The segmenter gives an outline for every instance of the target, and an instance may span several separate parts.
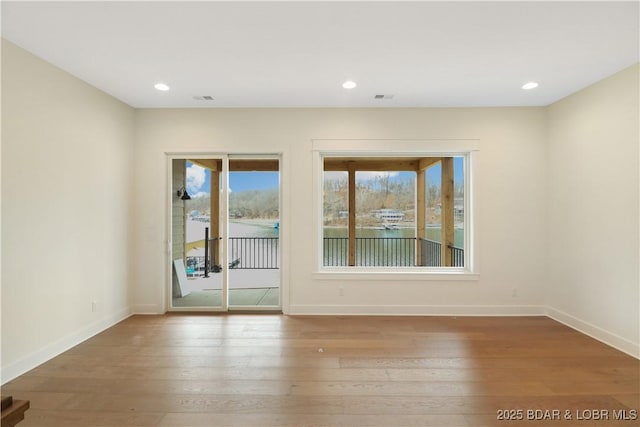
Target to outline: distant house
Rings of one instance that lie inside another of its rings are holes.
[[[371,212],[371,214],[377,218],[382,220],[385,222],[397,222],[403,219],[405,215],[402,211],[394,209],[379,209]]]

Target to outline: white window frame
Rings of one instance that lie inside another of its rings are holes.
[[[315,248],[314,258],[315,262],[314,278],[324,280],[430,280],[479,280],[478,237],[476,232],[477,214],[477,188],[476,165],[479,148],[479,140],[392,140],[312,139],[314,208]],[[328,158],[352,157],[372,158],[377,157],[391,158],[396,157],[464,157],[465,227],[464,245],[465,249],[464,267],[395,267],[323,266],[323,184],[324,160]]]

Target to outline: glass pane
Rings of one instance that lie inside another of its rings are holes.
[[[465,205],[464,182],[465,166],[463,157],[454,157],[453,165],[454,171],[454,248],[452,248],[452,265],[456,267],[464,267],[465,218]]]
[[[356,176],[356,266],[415,266],[415,239],[416,235],[415,208],[415,185],[416,173],[404,171],[357,171]]]
[[[332,171],[325,171],[323,177],[323,266],[347,266],[349,262],[349,185],[347,168],[353,167],[355,171],[355,212],[352,218],[355,222],[355,260],[353,266],[390,267],[426,266],[431,267],[464,267],[465,217],[465,156],[446,157],[434,156],[417,158],[347,158],[324,158],[325,167]],[[443,247],[443,229],[447,234],[447,247]],[[416,188],[424,189],[424,193],[418,196]],[[416,180],[418,176],[423,180],[418,187]],[[443,187],[443,176],[449,184]],[[406,168],[411,165],[410,170],[392,170]],[[421,205],[415,205],[419,198]],[[367,170],[369,164],[373,170]]]
[[[425,176],[425,201],[426,205],[425,214],[425,238],[422,242],[422,265],[427,266],[442,266],[441,252],[443,211],[442,196],[442,163],[438,162],[427,168]],[[464,267],[464,226],[465,222],[464,213],[464,157],[453,157],[453,179],[454,185],[453,192],[454,238],[452,247],[448,248],[452,260],[451,267]]]
[[[173,187],[187,192],[189,200],[186,195],[178,196],[177,190],[173,192],[172,221],[173,245],[173,280],[172,307],[222,307],[222,275],[212,267],[211,259],[217,258],[218,246],[217,231],[212,229],[211,218],[211,193],[217,198],[219,192],[212,180],[212,173],[218,173],[203,165],[208,163],[212,168],[215,163],[217,168],[219,162],[208,160],[173,160]]]
[[[228,238],[229,298],[229,306],[280,306],[280,259],[279,236],[280,221],[279,216],[279,171],[242,171],[244,172],[229,172],[229,234]],[[234,164],[239,165],[243,160],[233,159]],[[233,165],[229,167],[233,170]]]
[[[325,172],[323,177],[324,187],[323,212],[323,266],[347,266],[348,228],[348,172],[336,171],[338,172]]]

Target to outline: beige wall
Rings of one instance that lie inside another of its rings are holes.
[[[639,245],[639,139],[639,68],[637,64],[556,103],[549,108],[548,190],[549,230],[549,256],[546,262],[549,269],[547,301],[552,308],[552,315],[639,357],[640,314]]]
[[[168,222],[170,189],[168,152],[237,153],[282,153],[282,207],[284,309],[292,313],[496,314],[546,314],[549,307],[551,315],[632,353],[638,349],[638,67],[632,68],[584,90],[548,108],[391,109],[242,109],[134,110],[7,42],[2,44],[2,378],[3,382],[121,319],[131,312],[164,313],[170,283]],[[477,281],[321,280],[314,272],[312,139],[477,139],[477,229],[480,275]]]
[[[475,109],[199,109],[181,110],[163,109],[141,110],[137,111],[136,176],[135,191],[137,216],[134,239],[138,244],[135,254],[138,265],[134,291],[134,311],[160,313],[166,309],[166,295],[169,284],[166,267],[168,168],[164,152],[282,153],[282,180],[283,190],[282,227],[285,297],[285,310],[291,313],[389,313],[398,314],[441,313],[477,314],[540,313],[544,302],[546,243],[545,200],[546,112],[544,108],[479,108]],[[313,204],[312,139],[382,139],[479,139],[477,179],[480,212],[477,224],[481,262],[480,281],[398,281],[391,277],[384,280],[322,280],[315,277]]]
[[[133,175],[134,113],[133,109],[8,42],[2,42],[2,378],[3,382],[85,339],[129,314],[130,264],[129,236],[132,216],[130,191]],[[93,312],[91,303],[95,301],[98,309]]]

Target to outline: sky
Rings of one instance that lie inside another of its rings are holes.
[[[240,192],[250,190],[264,190],[278,188],[279,184],[279,172],[229,172],[229,186],[233,192]]]
[[[229,172],[229,186],[230,192],[239,192],[251,190],[265,190],[279,187],[279,172]],[[186,173],[187,179],[187,191],[191,197],[208,196],[210,191],[211,179],[210,171],[206,169],[187,161],[186,165],[187,169]]]
[[[464,157],[454,157],[453,165],[454,169],[454,184],[463,184],[464,168]],[[440,165],[437,165],[428,169],[427,170],[427,182],[435,184],[440,186],[441,180],[441,169]]]
[[[279,172],[229,172],[229,186],[230,192],[239,192],[251,190],[265,190],[279,187]],[[187,161],[186,165],[187,169],[187,191],[191,197],[209,196],[211,178],[210,172],[206,169]],[[454,157],[454,184],[461,184],[463,179],[463,157]],[[427,182],[439,185],[441,180],[441,170],[440,166],[435,166],[427,169]],[[392,180],[405,181],[411,179],[416,176],[414,172],[390,172]],[[376,176],[381,174],[381,172],[360,172],[358,175],[358,181],[363,180],[372,179]]]

